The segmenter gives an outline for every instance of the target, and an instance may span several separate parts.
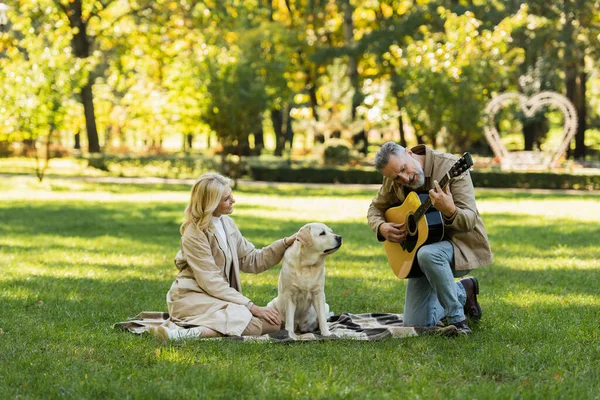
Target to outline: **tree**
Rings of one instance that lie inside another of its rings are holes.
[[[36,4],[22,4],[21,14],[10,27],[10,33],[3,37],[2,46],[5,56],[0,58],[0,90],[4,96],[4,101],[0,110],[0,117],[3,122],[0,126],[0,139],[8,141],[21,141],[30,145],[36,160],[36,171],[39,181],[43,180],[51,153],[51,145],[62,129],[73,132],[76,128],[68,114],[74,103],[70,100],[73,89],[84,74],[84,66],[68,52],[69,40],[66,30],[55,27],[56,21],[51,17],[41,18],[47,3],[41,2]]]
[[[241,157],[249,154],[248,141],[248,135],[261,129],[263,112],[266,108],[267,98],[265,91],[265,82],[259,71],[240,54],[238,59],[223,57],[221,62],[216,58],[211,62],[207,62],[204,74],[208,80],[203,115],[203,119],[216,134],[223,147],[222,152],[222,168],[224,173],[234,178],[238,178]],[[232,164],[227,162],[230,155],[234,155]]]
[[[525,48],[528,54],[522,75],[525,79],[533,71],[537,70],[542,90],[546,87],[558,91],[563,91],[576,108],[578,115],[578,126],[575,142],[574,158],[585,158],[585,132],[587,128],[587,113],[588,101],[586,95],[589,72],[585,64],[592,64],[600,57],[600,42],[596,39],[600,33],[600,8],[597,1],[573,0],[549,1],[531,0],[514,2],[513,7],[519,7],[526,10],[531,17],[530,22],[516,37],[517,41],[515,45]],[[562,83],[558,80],[563,76]]]
[[[101,51],[98,42],[105,35],[124,17],[136,15],[152,14],[156,7],[160,7],[161,3],[149,2],[120,2],[116,0],[53,0],[55,4],[62,13],[61,17],[67,20],[72,32],[71,42],[73,55],[87,63],[85,79],[81,82],[80,91],[80,97],[84,110],[88,140],[88,150],[91,154],[100,152],[100,146],[94,106],[94,98],[93,87],[100,72],[96,68],[99,64],[99,58]],[[166,1],[161,4],[165,9],[173,2]]]
[[[55,4],[63,13],[68,20],[73,35],[71,41],[73,53],[77,58],[84,60],[88,59],[91,55],[95,35],[89,33],[88,27],[91,18],[99,18],[99,13],[115,0],[96,1],[89,7],[84,8],[83,0],[75,0],[64,2],[60,0],[55,0]],[[85,116],[88,141],[88,151],[91,153],[99,153],[100,149],[94,109],[93,94],[94,75],[90,68],[80,88],[80,94]]]
[[[520,50],[507,48],[506,40],[516,23],[513,17],[505,19],[491,30],[480,28],[481,22],[474,17],[473,13],[467,11],[460,15],[438,6],[433,14],[429,6],[410,11],[405,17],[404,22],[394,31],[407,32],[408,36],[398,35],[405,38],[397,44],[384,41],[386,47],[371,38],[374,50],[383,52],[379,60],[393,66],[392,82],[395,95],[402,99],[397,105],[406,109],[419,143],[427,143],[435,146],[439,145],[443,135],[443,143],[449,151],[458,151],[482,138],[482,112],[492,92],[509,85],[511,66],[520,63]],[[382,26],[399,26],[391,21]]]

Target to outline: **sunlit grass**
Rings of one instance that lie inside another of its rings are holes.
[[[186,186],[101,184],[63,179],[49,179],[40,184],[33,178],[14,177],[0,181],[0,299],[3,308],[0,320],[0,398],[109,398],[124,397],[147,398],[419,398],[594,398],[599,391],[600,337],[597,320],[600,309],[600,196],[590,193],[576,194],[477,190],[478,202],[494,250],[495,264],[474,272],[480,281],[484,317],[469,340],[425,337],[371,343],[344,341],[284,345],[219,341],[160,344],[152,338],[114,331],[111,325],[143,311],[166,311],[165,295],[177,271],[172,261],[179,245],[178,229],[190,188]],[[333,312],[402,312],[406,281],[396,280],[388,266],[382,247],[366,224],[366,211],[375,188],[265,186],[242,186],[233,192],[237,200],[234,217],[243,234],[259,247],[290,234],[309,221],[324,221],[345,238],[342,248],[328,259],[326,289],[328,302]],[[242,274],[243,292],[259,304],[267,304],[276,294],[279,267],[258,275]]]
[[[104,172],[87,166],[87,160],[73,158],[72,156],[65,158],[56,158],[50,159],[46,173],[68,176],[79,176],[84,174],[88,176],[99,176],[104,174]],[[17,157],[12,157],[6,158],[4,157],[0,159],[0,171],[3,173],[21,173],[34,174],[36,170],[36,162],[35,158]],[[43,162],[40,160],[39,166],[43,167]]]

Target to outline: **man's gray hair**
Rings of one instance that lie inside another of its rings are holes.
[[[374,159],[375,168],[381,172],[384,167],[389,163],[390,155],[394,154],[403,157],[406,153],[405,148],[401,146],[394,142],[389,141],[384,144],[377,152]]]

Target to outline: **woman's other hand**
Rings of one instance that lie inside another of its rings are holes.
[[[281,317],[278,311],[272,308],[266,307],[262,307],[254,305],[250,308],[251,314],[256,317],[266,320],[269,324],[279,326],[277,325],[281,325]]]

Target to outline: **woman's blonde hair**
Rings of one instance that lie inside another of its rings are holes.
[[[191,189],[190,200],[185,210],[184,220],[180,228],[180,233],[183,234],[186,228],[190,223],[194,224],[198,231],[202,231],[209,225],[211,217],[213,213],[219,204],[226,187],[230,186],[231,180],[217,173],[212,172],[208,172],[201,175],[196,181]]]

